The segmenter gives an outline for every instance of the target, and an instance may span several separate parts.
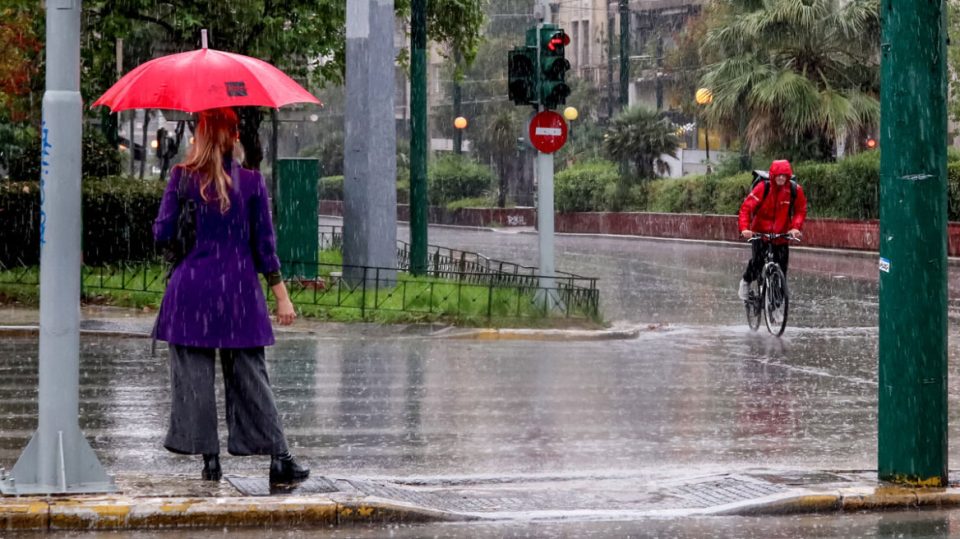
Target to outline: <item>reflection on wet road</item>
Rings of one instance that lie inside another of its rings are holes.
[[[339,332],[308,338],[284,338],[268,352],[270,374],[293,451],[321,474],[364,476],[445,476],[582,475],[651,470],[681,474],[733,471],[757,466],[820,469],[875,469],[877,340],[875,258],[797,250],[791,260],[790,280],[795,300],[787,333],[781,340],[747,330],[734,290],[747,250],[699,243],[565,237],[558,239],[560,269],[601,277],[607,319],[665,325],[642,332],[636,340],[592,342],[471,342],[401,335],[375,336]],[[170,406],[166,357],[150,357],[148,340],[84,336],[81,354],[81,426],[110,472],[139,471],[198,473],[196,459],[169,454],[160,446]],[[37,339],[24,337],[0,341],[0,466],[11,466],[35,427]],[[475,250],[496,258],[535,263],[535,235],[442,230],[430,241]],[[262,473],[267,462],[261,458],[225,459],[225,473]],[[960,393],[951,352],[950,399]],[[957,407],[951,407],[951,440],[958,435]],[[956,337],[957,324],[951,321],[951,339]],[[955,451],[950,466],[960,464]]]

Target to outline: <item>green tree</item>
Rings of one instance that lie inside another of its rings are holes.
[[[603,143],[605,152],[613,161],[628,161],[633,164],[638,178],[642,180],[653,179],[658,175],[669,172],[669,166],[662,158],[663,154],[676,157],[679,141],[669,120],[660,116],[657,112],[641,106],[636,106],[626,110],[612,120],[604,136]],[[626,182],[622,180],[622,185],[625,186]]]
[[[879,120],[879,6],[877,0],[850,0],[846,2],[831,0],[741,0],[723,4],[715,13],[701,50],[701,56],[709,60],[700,83],[713,91],[713,101],[706,111],[709,122],[739,133],[751,151],[783,152],[795,159],[811,158],[830,159],[838,138],[845,139],[877,124]]]
[[[272,63],[300,82],[321,86],[328,83],[339,84],[344,80],[346,38],[345,32],[346,4],[343,0],[286,0],[280,3],[269,0],[239,0],[232,2],[213,0],[182,2],[174,0],[94,0],[84,5],[83,74],[85,99],[95,98],[115,81],[115,43],[118,38],[148,34],[154,36],[152,52],[155,56],[194,49],[199,46],[201,28],[210,30],[211,47],[259,58]],[[479,42],[483,21],[482,0],[434,0],[429,3],[430,38],[460,52],[465,59],[472,60]],[[257,133],[263,118],[261,108],[246,108],[241,111],[241,141],[247,151],[247,165],[258,167],[262,158]],[[397,13],[402,16],[409,13],[409,0],[399,0],[396,4]],[[124,70],[132,69],[135,65],[124,65]]]
[[[481,136],[480,146],[490,154],[495,165],[498,178],[497,206],[501,208],[505,207],[510,169],[507,163],[515,152],[517,137],[519,126],[513,111],[506,109],[501,109],[486,124]]]

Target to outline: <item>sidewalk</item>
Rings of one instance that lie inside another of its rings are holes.
[[[642,331],[655,331],[661,329],[658,325],[620,325],[600,330],[560,329],[463,328],[442,324],[404,324],[338,323],[301,317],[291,326],[275,326],[274,331],[279,335],[295,336],[300,335],[337,334],[348,328],[351,332],[366,336],[376,336],[492,340],[611,340],[636,338]],[[90,305],[82,307],[80,328],[81,334],[149,338],[156,316],[155,312],[118,307]],[[0,307],[0,335],[29,335],[38,333],[39,313],[38,308]]]
[[[755,516],[960,506],[960,488],[932,489],[909,489],[880,485],[872,472],[754,470],[748,473],[716,474],[671,481],[640,475],[623,475],[604,477],[541,477],[409,479],[375,480],[351,478],[315,477],[291,491],[269,491],[264,478],[229,477],[215,484],[184,476],[117,476],[118,494],[53,497],[0,498],[0,530],[44,530],[213,528],[255,526],[318,526],[481,520],[522,520],[578,518],[626,520],[702,516]]]

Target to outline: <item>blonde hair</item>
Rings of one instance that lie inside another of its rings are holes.
[[[195,135],[195,142],[185,162],[180,165],[190,172],[200,172],[200,192],[202,199],[206,202],[210,200],[207,194],[208,187],[213,183],[216,193],[216,198],[219,202],[221,213],[226,213],[230,207],[229,190],[232,185],[232,180],[223,167],[224,155],[231,157],[238,137],[238,117],[232,109],[220,108],[200,112]]]

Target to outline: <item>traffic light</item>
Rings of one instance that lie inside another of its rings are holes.
[[[508,72],[509,100],[518,105],[533,104],[537,103],[536,88],[536,77],[535,66],[536,50],[531,47],[517,47],[509,52],[508,61]]]
[[[540,72],[539,101],[546,109],[553,109],[565,104],[565,99],[571,92],[565,81],[566,72],[570,69],[570,63],[565,57],[565,48],[570,42],[570,38],[563,30],[551,25],[544,25],[540,31]]]
[[[877,140],[872,136],[870,136],[866,139],[865,144],[866,148],[872,150],[877,148],[878,144]]]

